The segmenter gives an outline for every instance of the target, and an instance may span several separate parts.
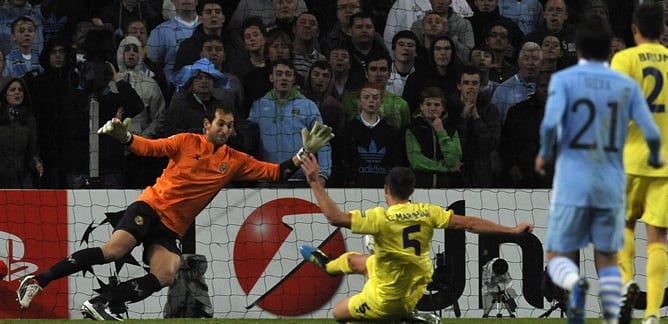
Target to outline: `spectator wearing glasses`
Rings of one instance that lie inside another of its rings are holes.
[[[507,55],[510,49],[510,41],[508,28],[504,24],[499,22],[491,25],[486,34],[485,39],[485,44],[492,50],[492,64],[490,68],[489,77],[490,80],[497,83],[502,83],[517,72],[517,68],[515,64],[510,61],[510,56]]]
[[[498,0],[473,0],[473,15],[467,18],[471,23],[474,35],[476,45],[483,44],[485,43],[485,36],[491,24],[497,22],[503,23],[509,31],[510,46],[513,46],[513,51],[517,51],[521,45],[524,35],[522,31],[512,19],[503,16],[499,13]]]

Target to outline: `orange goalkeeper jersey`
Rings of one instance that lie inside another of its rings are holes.
[[[259,161],[247,154],[233,149],[225,145],[214,151],[214,145],[206,139],[204,134],[181,133],[167,138],[152,140],[133,135],[133,141],[130,146],[131,151],[141,156],[157,157],[166,155],[170,158],[167,166],[154,185],[146,188],[137,199],[147,203],[156,211],[164,225],[182,237],[196,217],[221,189],[234,180],[244,180],[248,181],[263,180],[279,180],[280,166],[276,164]]]

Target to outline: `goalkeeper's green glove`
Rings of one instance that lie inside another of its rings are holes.
[[[131,122],[131,118],[126,118],[121,122],[119,118],[114,118],[106,122],[102,127],[98,129],[97,134],[106,134],[117,140],[123,144],[128,143],[132,137],[132,134],[127,130]]]
[[[302,147],[297,154],[298,159],[301,161],[303,156],[310,153],[316,153],[331,140],[335,136],[332,132],[332,128],[326,125],[322,124],[322,125],[316,121],[313,127],[310,131],[306,128],[301,129],[303,146]]]

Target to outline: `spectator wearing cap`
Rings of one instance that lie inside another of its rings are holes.
[[[223,100],[223,93],[220,89],[226,85],[229,81],[223,73],[217,70],[213,64],[206,58],[202,58],[191,65],[186,65],[175,75],[174,80],[176,84],[177,91],[174,95],[170,104],[163,114],[159,116],[159,127],[162,137],[167,137],[182,132],[203,133],[202,122],[205,115],[206,111]]]

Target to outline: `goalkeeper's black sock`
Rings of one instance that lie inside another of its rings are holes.
[[[146,298],[155,292],[159,291],[162,287],[158,279],[153,274],[149,273],[141,278],[136,278],[119,284],[118,286],[110,288],[110,289],[98,296],[91,299],[90,303],[98,303],[98,302],[111,304],[120,303],[131,302],[131,303],[140,301]]]
[[[71,255],[57,263],[46,271],[36,276],[36,280],[42,288],[49,284],[51,281],[65,277],[69,275],[85,269],[90,269],[92,265],[103,264],[107,262],[104,258],[101,248],[98,247],[94,248],[89,248],[77,251]]]

